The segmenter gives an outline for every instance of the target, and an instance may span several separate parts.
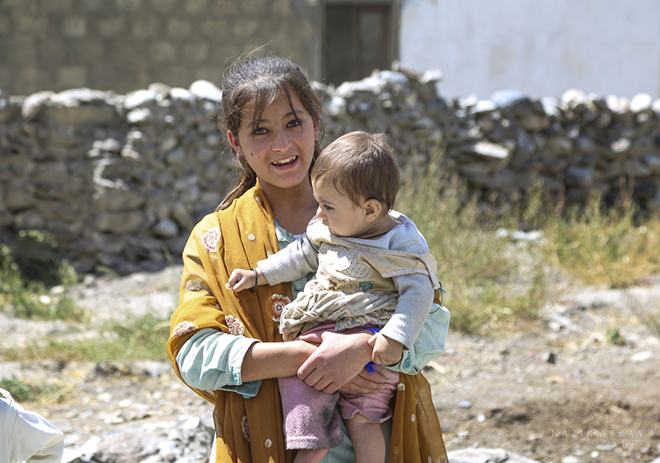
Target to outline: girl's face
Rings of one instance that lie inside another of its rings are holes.
[[[318,138],[317,130],[318,122],[305,109],[296,93],[291,91],[291,103],[284,92],[280,92],[279,96],[265,108],[258,121],[251,120],[255,112],[254,103],[246,105],[242,112],[244,118],[236,135],[228,131],[228,139],[239,157],[244,157],[259,179],[260,185],[265,191],[270,188],[285,189],[295,187],[308,180],[308,172],[313,158],[315,142]]]

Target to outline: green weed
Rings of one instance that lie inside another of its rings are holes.
[[[42,382],[31,383],[25,382],[15,377],[0,380],[0,388],[7,390],[17,402],[32,402],[56,395],[64,388]]]
[[[620,346],[624,344],[625,340],[619,328],[615,327],[607,330],[606,334],[606,338],[608,343],[613,345]]]
[[[75,305],[70,295],[70,289],[78,280],[78,276],[72,266],[65,261],[59,263],[52,277],[46,278],[57,284],[49,290],[43,281],[31,279],[24,274],[29,274],[35,270],[27,271],[18,263],[25,259],[17,260],[14,255],[15,251],[4,243],[0,248],[0,310],[7,311],[20,318],[54,320],[84,320],[86,316],[85,311]]]

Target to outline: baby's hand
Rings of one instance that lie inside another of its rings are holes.
[[[403,350],[403,344],[393,340],[379,333],[377,333],[372,336],[368,342],[373,347],[372,360],[375,364],[392,365],[398,363],[401,358]]]
[[[234,269],[226,284],[227,289],[231,289],[235,292],[241,291],[245,289],[250,289],[254,287],[255,279],[255,275],[253,270]]]

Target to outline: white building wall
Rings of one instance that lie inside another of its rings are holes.
[[[404,0],[402,4],[400,35],[400,62],[417,70],[440,69],[445,77],[438,87],[444,97],[466,97],[472,93],[482,100],[498,90],[515,89],[532,96],[560,96],[566,89],[573,88],[592,93],[630,98],[638,93],[647,93],[655,98],[660,97],[660,0]]]

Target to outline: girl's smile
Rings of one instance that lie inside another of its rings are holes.
[[[291,92],[289,99],[283,90],[276,99],[264,109],[263,114],[255,114],[254,105],[249,103],[242,112],[243,118],[237,134],[227,133],[230,142],[239,157],[244,157],[257,176],[261,187],[266,191],[270,188],[283,189],[295,187],[308,180],[308,173],[313,157],[315,140],[317,140],[317,123],[304,108],[297,94]]]

